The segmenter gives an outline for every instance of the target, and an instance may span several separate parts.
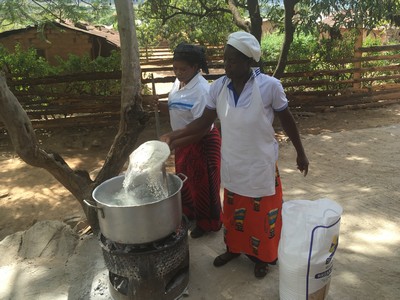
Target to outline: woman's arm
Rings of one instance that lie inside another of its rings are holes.
[[[300,171],[306,176],[308,171],[309,162],[304,150],[300,137],[299,132],[292,114],[288,107],[282,111],[276,113],[279,118],[281,123],[281,124],[285,132],[291,141],[296,150],[297,154],[297,166]]]
[[[171,149],[187,145],[191,143],[199,141],[204,135],[208,133],[212,125],[217,117],[216,111],[211,109],[205,108],[203,112],[202,116],[196,119],[183,128],[168,133],[161,136],[160,140],[168,143]]]
[[[204,130],[200,131],[196,134],[186,136],[175,139],[171,142],[170,147],[172,149],[174,149],[180,147],[186,146],[193,143],[200,141],[203,137],[204,136],[209,132],[211,128],[209,127]]]
[[[169,111],[168,105],[168,101],[157,101],[156,109],[158,108],[161,113],[168,113]]]

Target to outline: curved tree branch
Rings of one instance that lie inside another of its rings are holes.
[[[15,150],[19,157],[28,164],[37,167],[45,169],[50,173],[73,194],[83,207],[83,199],[90,197],[90,195],[93,183],[87,172],[71,169],[58,153],[45,150],[39,147],[30,119],[14,95],[7,86],[5,77],[1,74],[0,79],[0,120],[5,124]]]
[[[65,20],[61,18],[61,14],[60,16],[55,14],[50,10],[46,7],[44,6],[40,3],[34,0],[31,1],[41,8],[46,12],[53,16],[53,17],[63,23],[65,23]]]
[[[247,32],[251,32],[251,25],[250,21],[247,21],[243,19],[236,5],[234,0],[228,0],[228,6],[233,16],[234,23],[240,28]]]
[[[284,40],[281,51],[277,66],[274,72],[273,76],[279,79],[283,74],[287,63],[287,59],[291,44],[293,40],[295,29],[293,22],[293,17],[295,13],[295,5],[301,0],[284,0],[285,14],[285,33]]]

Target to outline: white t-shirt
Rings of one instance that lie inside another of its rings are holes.
[[[228,102],[231,107],[241,107],[245,108],[249,106],[253,89],[253,83],[255,79],[258,84],[267,117],[272,123],[274,119],[274,111],[281,111],[288,107],[288,101],[281,82],[275,78],[259,72],[259,68],[254,69],[250,78],[246,83],[235,105],[235,97],[232,89],[228,88]],[[212,83],[210,87],[209,97],[206,104],[207,108],[215,110],[216,108],[216,102],[218,97],[225,82],[228,80],[228,87],[231,80],[225,76],[219,78]]]
[[[169,94],[168,101],[170,120],[172,130],[180,129],[201,116],[206,105],[206,103],[210,86],[207,80],[199,73],[188,83],[188,84],[181,89],[179,89],[180,81],[176,79]]]

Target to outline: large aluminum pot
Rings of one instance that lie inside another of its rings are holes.
[[[124,175],[117,176],[105,181],[94,189],[92,196],[96,203],[96,207],[85,200],[84,202],[97,210],[100,229],[103,235],[114,242],[126,244],[142,244],[152,242],[163,238],[174,232],[181,223],[182,219],[181,189],[187,178],[184,174],[175,175],[171,174],[166,174],[169,194],[167,198],[135,206],[117,206],[108,202],[123,188]]]

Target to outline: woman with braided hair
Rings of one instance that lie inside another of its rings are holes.
[[[188,177],[181,191],[183,213],[191,220],[195,221],[196,225],[190,234],[192,238],[197,238],[210,231],[218,231],[222,225],[220,217],[221,213],[220,192],[220,150],[221,142],[219,130],[212,125],[195,135],[204,136],[198,141],[175,149],[175,163],[176,173],[183,173]],[[176,78],[168,98],[168,107],[170,118],[170,123],[173,130],[182,129],[191,122],[201,116],[206,105],[209,89],[209,82],[200,74],[200,69],[208,75],[208,70],[204,47],[182,43],[174,49],[173,68]],[[162,108],[163,103],[159,103],[161,111],[166,111],[167,107]]]

